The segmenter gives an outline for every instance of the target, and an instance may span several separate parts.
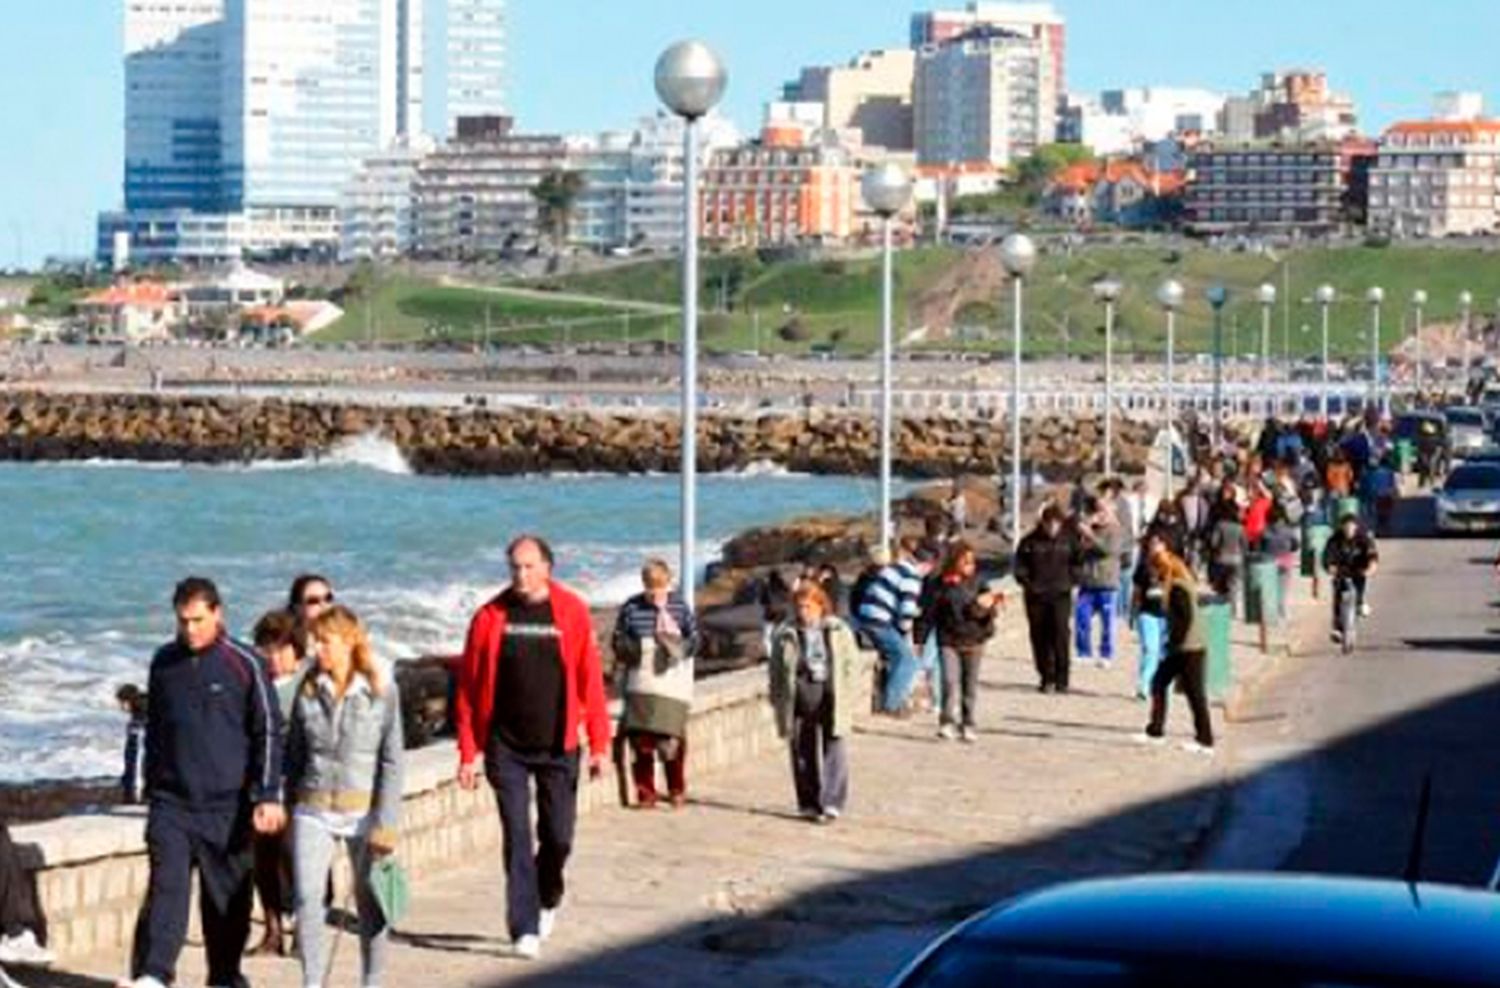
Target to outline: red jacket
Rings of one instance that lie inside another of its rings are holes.
[[[1270,516],[1273,505],[1272,499],[1267,496],[1259,496],[1252,500],[1245,516],[1245,529],[1247,540],[1252,548],[1258,547],[1269,524]]]
[[[602,754],[610,748],[611,729],[600,659],[588,606],[579,596],[555,582],[550,583],[551,600],[567,682],[564,747],[570,753],[578,748],[580,724],[587,729],[590,754]],[[490,734],[498,667],[508,615],[500,595],[481,607],[472,619],[459,669],[454,712],[461,764],[471,764],[483,751]]]

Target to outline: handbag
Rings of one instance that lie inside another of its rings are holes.
[[[393,927],[401,921],[408,912],[410,897],[410,884],[406,872],[393,855],[386,855],[374,861],[371,866],[370,883],[373,896],[382,913],[387,927]]]

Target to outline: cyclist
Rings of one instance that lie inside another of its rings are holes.
[[[1371,610],[1367,598],[1368,579],[1376,573],[1380,559],[1374,538],[1361,526],[1357,514],[1350,513],[1341,517],[1338,528],[1325,546],[1322,562],[1324,567],[1333,579],[1335,589],[1333,605],[1336,628],[1344,589],[1344,579],[1348,580],[1356,594],[1357,611],[1360,617],[1369,617]]]

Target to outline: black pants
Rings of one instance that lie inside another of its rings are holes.
[[[267,923],[271,922],[273,917],[285,917],[293,911],[291,888],[291,858],[289,841],[286,833],[273,835],[256,835],[253,840],[254,856],[254,882]]]
[[[0,821],[0,935],[15,935],[25,930],[30,930],[43,940],[45,934],[31,877],[24,868],[6,825]]]
[[[234,985],[241,979],[241,962],[249,933],[253,897],[249,807],[218,809],[190,808],[158,801],[151,805],[146,835],[150,872],[146,901],[137,924],[132,966],[134,976],[149,975],[171,985],[188,929],[193,868],[199,872],[200,914],[210,985]]]
[[[1072,608],[1072,594],[1065,592],[1048,594],[1026,594],[1025,601],[1033,657],[1042,686],[1065,690],[1069,688],[1071,652],[1070,620]]]
[[[565,894],[564,869],[572,848],[576,824],[576,805],[579,776],[579,753],[564,754],[519,752],[492,737],[485,754],[485,774],[496,795],[503,831],[503,852],[507,881],[507,918],[512,940],[539,933],[540,910],[557,908]],[[533,836],[531,782],[535,780],[537,823]]]
[[[1147,734],[1159,738],[1164,736],[1169,692],[1174,682],[1181,678],[1194,721],[1195,736],[1200,745],[1213,746],[1214,738],[1206,690],[1206,653],[1201,651],[1168,653],[1152,681],[1151,716]]]

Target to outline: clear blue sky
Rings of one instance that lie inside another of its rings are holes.
[[[1494,71],[1493,39],[1500,36],[1500,2],[1485,0],[1257,0],[1255,4],[1214,0],[1059,0],[1070,26],[1069,83],[1074,91],[1147,84],[1199,85],[1229,91],[1247,90],[1261,69],[1308,64],[1328,69],[1335,87],[1355,95],[1365,128],[1377,130],[1395,118],[1425,114],[1432,93],[1442,89],[1485,89],[1491,110],[1500,115],[1500,82]],[[861,49],[904,44],[910,11],[929,5],[916,0],[579,0],[511,0],[513,107],[525,129],[582,131],[621,126],[655,106],[649,73],[659,50],[675,38],[696,34],[717,45],[731,67],[728,112],[745,128],[756,124],[760,104],[803,64],[844,60]],[[91,249],[94,213],[119,202],[122,113],[121,0],[8,0],[0,21],[0,136],[0,267],[60,252],[79,254]]]

